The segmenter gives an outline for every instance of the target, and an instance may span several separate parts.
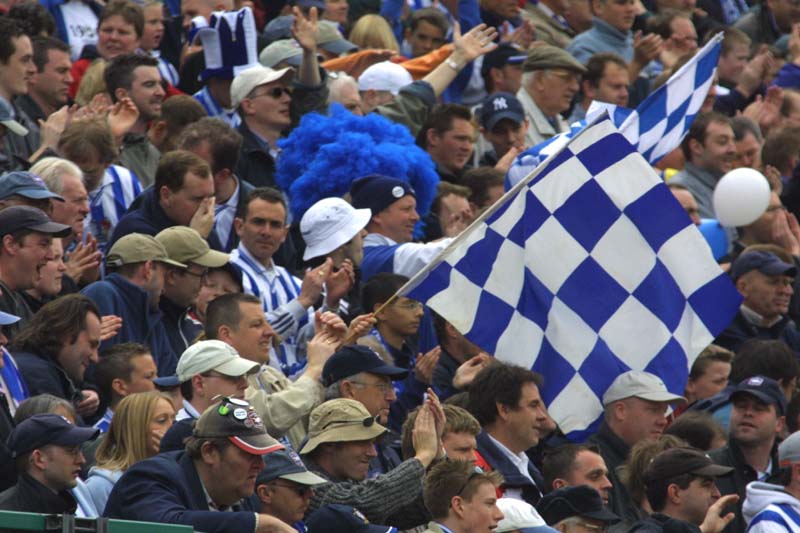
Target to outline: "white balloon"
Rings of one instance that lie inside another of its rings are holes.
[[[763,174],[753,168],[738,168],[727,173],[718,182],[713,193],[713,206],[717,218],[723,226],[731,227],[746,226],[758,219],[767,209],[770,198],[770,189],[768,181]]]

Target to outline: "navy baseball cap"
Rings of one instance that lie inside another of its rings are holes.
[[[375,174],[357,178],[351,185],[350,193],[352,206],[357,209],[370,208],[374,217],[382,211],[398,200],[407,195],[415,196],[415,192],[409,183],[400,179]]]
[[[743,275],[755,270],[769,276],[783,275],[791,277],[796,277],[797,273],[797,268],[792,264],[787,263],[780,259],[776,254],[766,251],[746,251],[739,256],[733,263],[731,270],[731,277],[735,281]]]
[[[316,533],[388,533],[397,531],[394,527],[371,524],[361,512],[350,506],[335,504],[330,504],[320,508],[309,517],[305,524],[309,531]]]
[[[491,131],[497,124],[500,120],[509,119],[518,125],[524,122],[525,118],[525,114],[524,109],[520,101],[513,94],[505,92],[500,92],[488,96],[483,102],[478,112],[478,117],[481,124],[487,131]]]
[[[157,377],[153,379],[153,383],[159,388],[165,389],[169,389],[174,388],[180,386],[180,381],[177,375],[168,375],[170,376]]]
[[[28,230],[51,235],[55,237],[65,237],[71,234],[72,230],[70,226],[54,222],[40,209],[28,206],[17,205],[0,210],[0,237],[23,230]]]
[[[31,199],[42,199],[51,198],[55,200],[63,202],[64,198],[48,190],[43,180],[38,176],[30,172],[22,171],[16,171],[0,176],[0,199],[4,199],[14,195],[22,196]]]
[[[265,458],[265,467],[259,474],[256,481],[256,485],[264,484],[279,478],[288,480],[302,485],[311,486],[323,484],[327,482],[327,480],[307,470],[298,456],[292,452],[282,450],[274,452]]]
[[[385,375],[394,380],[405,378],[408,374],[407,370],[387,364],[375,351],[368,347],[359,345],[351,345],[343,348],[332,355],[324,365],[322,373],[323,384],[327,387],[339,380],[364,372],[379,375]]]
[[[775,405],[781,415],[785,414],[787,406],[786,398],[778,382],[768,377],[762,376],[754,376],[741,381],[735,388],[730,397],[732,401],[738,396],[747,394],[755,397],[767,405]]]
[[[19,321],[20,317],[12,314],[0,311],[0,326],[4,326],[13,324]]]
[[[95,438],[99,434],[99,430],[75,426],[62,416],[54,414],[42,414],[32,416],[19,424],[11,433],[6,443],[14,459],[47,445],[74,446]]]
[[[605,507],[600,493],[595,489],[587,485],[579,485],[566,487],[550,492],[541,499],[536,508],[541,516],[547,524],[554,524],[571,517],[582,517],[609,523],[615,523],[620,521],[619,517]]]
[[[501,68],[507,65],[519,65],[523,64],[527,57],[526,52],[509,43],[501,43],[496,49],[485,55],[482,63],[481,72],[482,77],[486,77],[491,68]]]

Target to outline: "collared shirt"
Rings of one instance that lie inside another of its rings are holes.
[[[556,135],[569,129],[569,124],[558,114],[554,117],[547,117],[534,100],[525,87],[521,87],[516,95],[525,110],[526,117],[529,121],[529,126],[525,138],[525,145],[534,146]]]
[[[536,0],[529,0],[530,3],[534,4],[544,13],[559,24],[566,29],[569,29],[569,25],[565,18],[561,15],[557,15],[551,8],[543,3]]]
[[[220,118],[229,124],[232,128],[237,128],[242,121],[236,110],[226,109],[221,106],[213,97],[209,91],[207,85],[193,95],[193,96],[204,108],[210,117]]]
[[[93,190],[88,192],[90,212],[84,220],[84,233],[90,233],[97,239],[99,250],[104,251],[107,243],[113,233],[114,228],[138,195],[143,191],[137,176],[125,167],[117,165],[111,165],[106,170],[99,186]]]
[[[19,404],[30,396],[27,386],[13,358],[5,348],[0,348],[0,354],[3,363],[0,369],[0,390],[5,394],[10,414],[14,415]]]
[[[174,420],[178,421],[188,419],[199,419],[200,415],[199,411],[190,403],[184,399],[183,402],[183,408],[179,410]]]
[[[764,322],[764,317],[760,314],[743,304],[739,307],[742,314],[748,321],[755,326],[768,328],[774,325],[779,322],[783,318],[780,315],[775,318],[767,323]]]
[[[435,522],[435,523],[443,532],[444,533],[454,533],[453,531],[439,522]]]
[[[529,463],[529,457],[523,452],[516,454],[509,449],[503,444],[491,435],[487,433],[487,435],[494,445],[506,456],[522,475],[529,479],[535,486],[535,482],[528,471]],[[504,496],[511,497],[518,499],[522,499],[521,490],[509,489],[505,489]]]
[[[302,327],[309,323],[313,323],[313,307],[306,309],[297,301],[301,288],[302,281],[290,274],[285,268],[275,265],[271,258],[267,267],[258,261],[241,242],[236,250],[232,251],[230,262],[236,265],[242,272],[242,284],[245,293],[252,294],[261,298],[267,320],[283,342],[276,350],[276,359],[270,361],[270,365],[275,365],[289,377],[298,376],[304,369],[307,361],[298,357],[297,335]]]
[[[378,272],[372,272],[373,268],[368,263],[372,260],[367,258],[369,247],[384,247],[392,252],[392,270],[382,270],[409,277],[413,276],[428,264],[445,248],[450,244],[453,238],[446,238],[430,243],[409,243],[399,244],[387,236],[376,233],[369,233],[364,239],[365,259],[362,263],[362,275],[365,280]]]
[[[226,247],[229,241],[238,204],[241,189],[238,178],[236,187],[230,198],[225,202],[216,206],[215,209],[214,230],[222,246]]]
[[[158,60],[158,69],[161,77],[174,87],[178,86],[180,82],[179,74],[174,65],[161,57],[161,52],[157,49],[153,49],[146,53],[150,55]]]
[[[98,430],[102,433],[106,433],[108,430],[111,422],[113,418],[113,411],[109,408],[107,408],[102,418],[96,422],[93,426],[93,428]]]

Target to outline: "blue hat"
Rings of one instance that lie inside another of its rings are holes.
[[[284,16],[277,17],[269,22],[265,27],[262,33],[262,37],[269,43],[284,39],[291,39],[292,37],[291,29],[294,19],[293,15],[286,15]]]
[[[398,531],[393,527],[371,524],[361,512],[350,506],[335,504],[330,504],[320,508],[309,517],[305,523],[309,531],[316,533],[388,533]]]
[[[303,464],[301,459],[293,452],[281,450],[271,453],[265,460],[265,467],[259,474],[256,480],[257,485],[264,484],[279,478],[288,480],[303,485],[310,486],[324,484],[327,480],[307,470]]]
[[[27,128],[26,128],[16,120],[14,110],[8,101],[0,97],[0,125],[4,126],[13,133],[19,136],[27,136],[29,132]]]
[[[99,434],[99,430],[75,426],[62,416],[54,414],[42,414],[32,416],[19,424],[11,433],[6,443],[14,459],[46,445],[75,446],[94,438]]]
[[[325,0],[294,0],[294,5],[304,9],[309,9],[313,7],[317,7],[319,9],[325,9]]]
[[[20,317],[12,314],[0,311],[0,326],[10,325],[15,323],[19,321]]]
[[[501,68],[509,64],[516,65],[521,65],[527,58],[526,52],[509,43],[501,43],[497,48],[485,55],[482,63],[481,72],[482,77],[486,77],[491,68]]]
[[[191,41],[198,39],[202,42],[205,64],[205,68],[202,72],[200,78],[204,81],[212,77],[223,79],[232,79],[241,72],[258,65],[257,34],[254,17],[252,11],[248,6],[236,11],[216,11],[212,13],[209,21],[200,15],[192,20]]]
[[[741,254],[733,263],[731,270],[731,277],[735,281],[743,275],[756,270],[768,276],[775,276],[782,275],[793,277],[797,276],[797,269],[793,264],[785,263],[775,253],[764,251],[749,251]]]
[[[414,190],[408,182],[395,178],[379,175],[371,175],[359,178],[352,182],[350,192],[352,206],[357,209],[370,208],[374,217],[382,211],[398,200],[407,195],[416,196]]]
[[[48,234],[60,238],[69,236],[72,231],[70,226],[54,222],[41,210],[35,207],[20,205],[16,205],[0,210],[0,237],[23,230],[30,230],[36,232]]]
[[[525,118],[525,113],[522,105],[518,99],[513,94],[505,92],[499,92],[488,96],[482,103],[478,113],[480,123],[487,131],[491,131],[500,120],[507,119],[513,120],[515,124],[520,124],[524,122]]]
[[[51,198],[55,200],[63,202],[64,198],[48,190],[43,180],[38,176],[30,172],[22,171],[15,171],[0,176],[0,199],[4,199],[14,195],[22,196],[31,199],[42,199]]]
[[[545,495],[536,506],[537,511],[547,524],[554,524],[571,517],[582,517],[608,523],[615,523],[620,521],[618,516],[606,508],[599,492],[595,489],[587,485],[580,485],[560,488]]]
[[[763,376],[754,376],[744,380],[738,384],[730,396],[732,401],[738,396],[747,394],[755,397],[765,404],[770,405],[775,405],[780,415],[785,414],[787,406],[786,397],[776,380]]]
[[[402,379],[408,375],[408,371],[404,369],[390,365],[383,361],[377,353],[370,348],[359,345],[351,345],[340,349],[327,360],[323,368],[322,375],[323,383],[326,387],[340,380],[363,372],[380,375],[385,375],[395,379]]]
[[[157,377],[153,379],[153,383],[159,388],[164,389],[169,389],[177,387],[181,384],[179,379],[177,375],[168,375],[170,376]]]

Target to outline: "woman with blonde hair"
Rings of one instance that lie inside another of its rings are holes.
[[[349,33],[348,40],[359,46],[360,49],[368,49],[391,50],[399,53],[400,48],[389,24],[382,16],[375,14],[367,14],[359,18]]]
[[[96,506],[101,510],[105,508],[108,497],[114,485],[129,467],[140,461],[158,454],[161,440],[174,421],[175,409],[168,395],[155,391],[131,394],[122,399],[115,410],[109,429],[97,450],[95,458],[95,466],[91,468],[86,482]]]

